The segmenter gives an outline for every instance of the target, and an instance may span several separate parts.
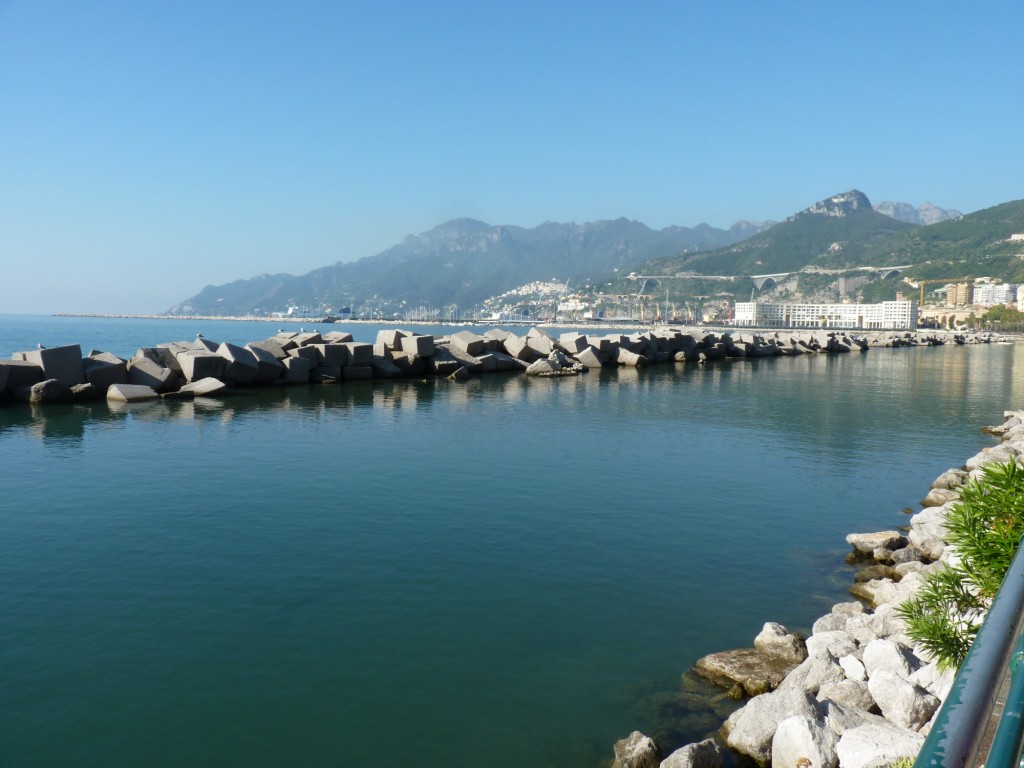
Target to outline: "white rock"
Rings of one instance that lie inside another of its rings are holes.
[[[835,630],[813,634],[806,642],[807,655],[821,655],[821,651],[826,651],[836,658],[852,653],[856,650],[857,644],[847,632]]]
[[[848,680],[857,681],[865,681],[867,678],[867,672],[862,662],[857,658],[851,654],[840,657],[838,661],[839,665],[844,671]]]
[[[910,652],[905,646],[888,639],[880,639],[871,642],[865,647],[862,659],[869,679],[882,671],[890,672],[908,681],[915,670]]]
[[[940,670],[936,661],[932,661],[917,669],[910,677],[910,681],[926,690],[941,701],[945,700],[951,688],[955,678],[955,671],[951,669]]]
[[[845,673],[836,660],[827,650],[821,650],[815,655],[810,656],[790,672],[778,687],[779,690],[786,689],[799,689],[813,694],[818,692],[821,685],[832,682],[838,682],[846,678]]]
[[[617,741],[614,745],[615,758],[611,768],[659,768],[661,761],[661,752],[651,738],[638,731],[633,731],[628,738]]]
[[[818,704],[810,694],[798,688],[780,689],[755,697],[729,717],[723,727],[729,747],[763,764],[771,758],[771,743],[779,722],[794,715],[802,715],[816,720],[820,712]]]
[[[924,742],[924,737],[916,733],[893,726],[873,723],[846,730],[841,736],[837,745],[837,754],[842,768],[885,768],[901,758],[915,758]]]
[[[901,728],[916,730],[928,722],[940,704],[939,700],[926,690],[893,672],[885,670],[880,670],[870,675],[868,682],[869,691],[885,718]]]
[[[721,768],[724,763],[722,752],[716,742],[711,738],[700,742],[687,745],[675,751],[661,763],[660,768]]]
[[[837,737],[820,720],[798,715],[786,719],[780,722],[772,742],[771,761],[774,768],[836,768],[838,761],[836,751]]]
[[[817,695],[818,700],[822,702],[827,700],[835,702],[844,706],[866,711],[873,709],[876,705],[866,681],[856,681],[847,679],[836,683],[829,683],[821,686]]]
[[[807,658],[808,652],[802,639],[788,631],[783,625],[773,622],[767,622],[760,633],[754,639],[754,647],[763,654],[771,658],[776,658],[791,664],[797,664]]]

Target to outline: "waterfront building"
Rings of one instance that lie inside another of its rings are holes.
[[[1017,301],[1018,285],[1007,283],[996,284],[990,283],[977,283],[974,287],[974,303],[982,307],[1011,304]]]
[[[734,325],[741,327],[780,328],[884,329],[912,329],[917,327],[918,313],[917,301],[887,301],[875,304],[851,304],[744,302],[736,302]]]
[[[969,282],[961,282],[959,283],[951,283],[946,286],[947,294],[947,306],[951,307],[964,306],[970,305],[973,302],[974,284]]]

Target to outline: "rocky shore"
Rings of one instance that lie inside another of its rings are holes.
[[[862,352],[872,349],[943,345],[949,337],[956,344],[990,343],[992,334],[947,336],[892,332],[857,336],[836,332],[781,332],[768,335],[737,333],[707,333],[667,327],[629,334],[562,333],[556,338],[535,326],[522,335],[495,328],[480,334],[468,330],[440,337],[397,330],[379,330],[375,344],[355,342],[351,334],[338,330],[325,333],[282,331],[269,338],[241,346],[215,342],[200,336],[190,341],[167,342],[141,348],[128,360],[96,349],[83,354],[79,344],[17,352],[8,360],[0,360],[0,397],[38,404],[102,398],[123,402],[222,395],[238,387],[323,384],[334,384],[354,380],[441,377],[460,383],[478,374],[507,371],[542,377],[578,375],[594,368],[672,363],[704,364],[718,360]]]
[[[852,551],[847,558],[860,567],[850,592],[857,600],[835,604],[829,613],[817,619],[807,639],[774,622],[766,622],[751,647],[711,654],[695,662],[696,671],[744,701],[715,732],[664,757],[654,740],[637,731],[614,745],[614,768],[724,768],[744,761],[789,768],[886,768],[901,758],[915,758],[954,680],[953,672],[940,670],[936,662],[906,634],[906,625],[898,614],[898,607],[917,593],[926,573],[956,562],[956,554],[946,545],[944,519],[959,497],[959,489],[989,464],[1007,462],[1024,453],[1024,411],[1008,411],[1003,424],[983,430],[1001,438],[1001,444],[982,450],[959,468],[950,468],[935,480],[906,530],[848,535]]]

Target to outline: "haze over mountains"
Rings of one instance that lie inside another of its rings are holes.
[[[927,203],[918,208],[904,203],[885,202],[873,207],[865,194],[853,189],[818,202],[779,223],[741,221],[724,231],[704,224],[693,227],[672,226],[657,230],[624,218],[580,224],[545,223],[533,228],[490,224],[470,219],[456,219],[405,240],[377,255],[324,267],[303,275],[267,274],[205,289],[169,310],[170,314],[245,315],[285,311],[290,306],[306,307],[313,312],[371,305],[384,314],[399,314],[404,307],[453,305],[468,307],[531,282],[557,280],[580,290],[592,290],[599,284],[611,292],[628,290],[623,278],[634,271],[644,274],[744,275],[802,271],[831,271],[862,266],[918,263],[917,252],[929,251],[942,267],[943,243],[955,243],[961,256],[971,256],[979,247],[1006,255],[1013,250],[999,247],[1014,231],[1024,231],[1024,225],[1012,203],[999,225],[985,219],[983,211],[968,216]],[[710,288],[696,280],[694,285],[673,288],[681,293],[704,293]],[[808,289],[821,290],[821,281],[806,278]],[[1007,273],[1014,264],[1007,261],[1002,271]]]

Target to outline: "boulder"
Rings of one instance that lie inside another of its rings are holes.
[[[15,394],[20,399],[32,404],[46,404],[62,402],[68,402],[73,400],[73,393],[70,387],[64,385],[57,378],[51,378],[20,388]]]
[[[108,388],[106,396],[107,400],[130,403],[158,399],[159,395],[153,388],[144,385],[122,384],[114,384]]]
[[[932,488],[926,496],[921,501],[922,507],[929,507],[940,506],[959,499],[959,493],[955,490],[940,488]]]
[[[887,768],[900,759],[907,758],[913,760],[918,754],[924,742],[924,737],[919,734],[888,724],[882,721],[847,729],[839,739],[836,749],[840,764],[844,768]]]
[[[907,681],[918,667],[915,658],[907,647],[900,643],[887,639],[877,639],[867,644],[863,651],[862,660],[869,679],[882,671],[893,673]]]
[[[697,743],[689,744],[676,750],[661,762],[660,768],[723,768],[725,763],[721,749],[715,741],[709,738]]]
[[[817,720],[821,711],[818,704],[810,694],[798,688],[781,689],[757,696],[730,715],[723,727],[727,744],[733,749],[752,758],[763,765],[771,758],[771,744],[779,723],[792,716],[802,716]]]
[[[822,655],[825,651],[837,659],[842,656],[854,653],[857,648],[857,644],[849,634],[842,630],[832,630],[832,631],[816,633],[806,641],[806,651],[808,655]]]
[[[844,671],[848,680],[855,681],[865,681],[867,678],[867,672],[862,661],[852,654],[840,657],[838,660],[840,666]]]
[[[821,720],[803,715],[797,715],[785,719],[779,723],[772,741],[771,752],[771,763],[774,768],[836,768],[838,761],[836,752],[837,736],[825,726]]]
[[[791,662],[767,656],[756,649],[750,648],[713,653],[698,659],[694,666],[695,672],[715,683],[726,688],[738,683],[747,696],[757,696],[777,688],[788,673],[795,665]]]
[[[827,683],[821,686],[816,697],[820,701],[829,700],[851,708],[868,711],[875,707],[875,702],[870,692],[868,684],[865,680],[853,680],[848,679],[837,682]]]
[[[882,548],[893,550],[906,546],[907,541],[899,531],[881,531],[881,532],[858,534],[849,534],[846,538],[847,543],[859,554],[863,556],[871,556],[877,548]]]
[[[928,722],[937,709],[940,703],[939,699],[923,688],[892,672],[885,670],[879,670],[870,675],[867,684],[870,693],[885,718],[899,727],[916,731]]]
[[[942,489],[953,490],[963,485],[966,481],[967,477],[967,473],[960,469],[955,468],[951,468],[939,476],[932,484],[932,489]]]
[[[634,731],[630,736],[615,743],[614,748],[614,760],[611,768],[659,768],[662,756],[660,750],[652,739],[638,731]]]
[[[48,348],[42,348],[24,353],[25,361],[35,364],[41,369],[44,379],[55,379],[69,390],[72,386],[85,382],[82,354],[79,344]]]
[[[817,693],[821,686],[833,682],[837,682],[846,679],[846,674],[834,656],[826,650],[820,649],[815,655],[811,655],[804,661],[789,673],[779,686],[779,690],[790,689],[797,689],[811,693]]]
[[[782,625],[774,622],[767,622],[754,640],[754,647],[767,657],[775,659],[789,665],[795,665],[807,658],[808,652],[806,645],[800,636],[790,632]]]

